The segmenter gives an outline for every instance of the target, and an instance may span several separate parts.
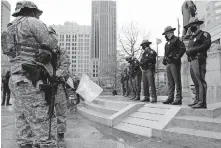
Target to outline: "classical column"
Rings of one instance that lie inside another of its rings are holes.
[[[194,97],[190,88],[190,84],[191,85],[193,84],[190,74],[190,63],[188,62],[186,53],[185,53],[181,60],[182,60],[181,72],[182,88],[182,94],[186,101],[187,98],[189,103],[191,100],[192,102],[192,97]],[[187,47],[189,40],[183,40],[183,41],[185,45],[187,50]]]

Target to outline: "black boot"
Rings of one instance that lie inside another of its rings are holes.
[[[207,107],[207,106],[201,103],[202,104],[197,103],[196,105],[190,106],[194,109],[206,109]]]
[[[140,100],[140,95],[136,96],[137,97],[133,100]]]
[[[176,101],[172,102],[172,105],[182,105],[182,100],[174,100]]]
[[[195,101],[191,104],[189,104],[187,105],[191,107],[197,104],[198,102],[199,101]]]
[[[142,101],[141,99],[141,102],[150,102],[150,98],[146,96],[145,97]]]
[[[130,100],[134,100],[136,98],[136,94],[134,94]]]
[[[168,100],[161,102],[164,104],[171,104],[173,101],[173,99],[166,99]]]

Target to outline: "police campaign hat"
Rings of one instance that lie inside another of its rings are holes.
[[[26,8],[33,9],[37,14],[39,17],[43,12],[43,11],[39,9],[38,8],[33,2],[29,1],[20,1],[16,3],[16,5],[15,12],[11,15],[15,17],[16,17],[20,14],[18,13],[21,13],[22,9]]]
[[[172,26],[167,26],[164,30],[163,34],[161,35],[164,35],[169,32],[173,32],[177,29],[175,28],[170,27]]]
[[[200,25],[204,23],[205,22],[200,20],[196,17],[191,17],[189,21],[189,25],[188,23],[186,26],[183,27],[188,28],[191,26],[195,24]]]
[[[145,41],[144,39],[140,45],[141,46],[144,44],[151,44],[153,42],[150,42],[147,38]]]

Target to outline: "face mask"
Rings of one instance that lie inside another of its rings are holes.
[[[193,26],[189,29],[193,32],[196,32],[197,28],[196,26]]]
[[[145,45],[142,45],[142,49],[145,50]]]
[[[168,41],[169,40],[166,34],[165,36],[165,39]]]

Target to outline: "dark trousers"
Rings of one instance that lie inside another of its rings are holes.
[[[140,96],[141,90],[141,85],[142,75],[141,71],[139,72],[138,72],[136,76],[133,78],[132,79],[132,85],[134,90],[133,91],[135,96]]]
[[[125,88],[125,95],[128,95],[126,96],[130,95],[129,82],[129,80],[125,80],[124,82]]]
[[[7,104],[9,104],[10,98],[10,92],[11,94],[10,89],[3,89],[3,99],[2,104],[5,104],[5,100],[7,95]]]
[[[126,93],[126,87],[124,82],[120,85],[122,85],[122,94],[125,95]]]
[[[170,100],[174,100],[174,95],[175,89],[176,87],[176,100],[182,100],[182,91],[181,74],[181,63],[170,63],[172,64],[167,64],[166,68],[168,80],[168,99]]]
[[[191,77],[193,81],[196,91],[196,102],[198,102],[198,104],[202,104],[203,105],[206,107],[206,98],[207,88],[207,84],[205,80],[206,68],[206,62],[205,62],[202,64],[200,64],[198,59],[196,59],[190,62],[190,71]]]
[[[155,83],[155,75],[154,77],[155,73],[154,70],[146,69],[148,70],[143,70],[142,72],[143,88],[144,92],[144,96],[149,98],[150,97],[149,88],[150,86],[151,88],[151,97],[155,100],[157,100],[156,90]]]

